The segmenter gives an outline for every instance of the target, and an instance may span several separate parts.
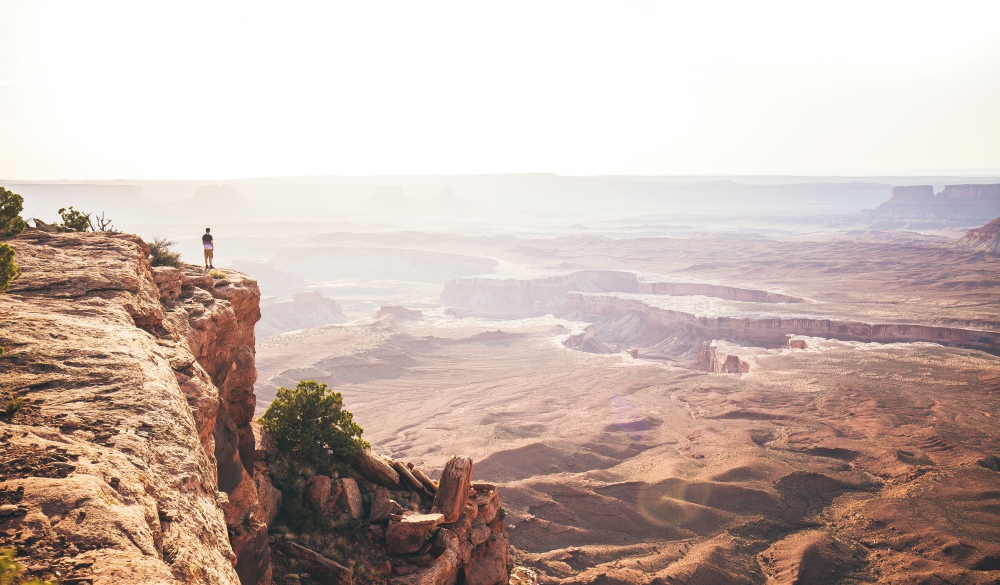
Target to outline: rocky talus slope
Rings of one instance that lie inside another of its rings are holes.
[[[432,480],[416,466],[364,451],[351,462],[355,475],[337,478],[319,474],[307,478],[300,499],[284,509],[307,510],[312,519],[311,528],[289,528],[289,515],[280,513],[283,495],[279,491],[264,487],[261,491],[267,522],[271,524],[275,582],[302,585],[349,585],[356,583],[399,585],[498,585],[508,583],[509,541],[504,525],[505,512],[501,506],[496,485],[472,481],[473,461],[466,457],[452,457],[444,467],[439,481]],[[269,467],[277,471],[279,486],[289,479],[281,478],[282,458],[265,433],[261,435],[257,477],[270,482]],[[296,497],[293,490],[286,490],[285,496]]]
[[[0,510],[0,549],[13,548],[29,576],[81,584],[160,583],[268,585],[272,583],[364,583],[493,585],[508,582],[508,541],[496,487],[472,482],[472,460],[453,458],[437,482],[416,468],[365,451],[349,464],[354,471],[338,479],[314,474],[296,506],[326,517],[334,532],[326,534],[295,533],[282,524],[282,492],[272,480],[270,465],[282,455],[251,420],[256,406],[254,325],[260,317],[260,294],[256,282],[237,272],[149,266],[147,246],[136,236],[105,233],[55,234],[32,230],[10,240],[24,274],[0,299]],[[338,564],[309,546],[336,541],[342,548]]]

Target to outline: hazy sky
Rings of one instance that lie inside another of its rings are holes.
[[[0,7],[0,179],[221,178],[284,175],[522,172],[585,174],[866,173],[997,172],[1000,167],[1000,2],[579,2],[149,2],[57,2],[2,0]]]

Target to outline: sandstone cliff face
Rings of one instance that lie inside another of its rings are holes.
[[[1000,216],[989,223],[979,228],[973,229],[968,231],[967,235],[957,241],[955,244],[961,247],[987,251],[992,252],[1000,252]]]
[[[253,477],[254,437],[249,425],[254,408],[254,324],[259,317],[257,284],[235,272],[216,280],[195,269],[150,268],[145,243],[133,236],[121,234],[49,234],[32,230],[10,241],[25,274],[0,299],[0,344],[7,352],[0,360],[0,400],[11,407],[0,418],[0,504],[12,512],[0,518],[0,547],[12,546],[33,575],[95,583],[189,583],[230,585],[271,582],[266,526],[258,517],[259,502]]]

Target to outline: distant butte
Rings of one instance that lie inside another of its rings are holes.
[[[935,195],[933,186],[894,186],[892,197],[872,211],[872,215],[879,217],[952,219],[988,219],[1000,215],[1000,184],[967,184],[963,185],[949,185]]]

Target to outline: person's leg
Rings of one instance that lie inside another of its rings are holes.
[[[204,256],[205,268],[208,269],[209,267],[209,261],[211,256],[211,251],[205,248],[204,252]]]
[[[209,263],[209,267],[210,269],[214,268],[213,261],[214,254],[214,250],[208,250],[207,253]]]

